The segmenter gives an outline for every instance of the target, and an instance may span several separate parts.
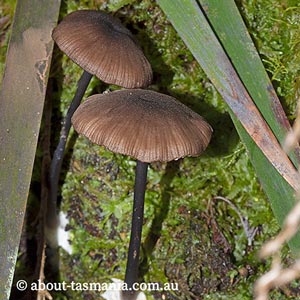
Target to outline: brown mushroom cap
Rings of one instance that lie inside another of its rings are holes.
[[[90,140],[98,145],[102,145],[114,152],[131,156],[143,162],[165,161],[169,161],[181,158],[187,156],[198,156],[206,149],[211,137],[212,129],[208,123],[199,115],[172,97],[149,90],[134,89],[116,91],[106,94],[94,95],[90,97],[82,104],[79,107],[73,116],[72,121],[74,127],[77,132],[84,135]]]
[[[62,51],[86,71],[96,76],[103,81],[110,84],[115,84],[126,88],[145,87],[151,83],[152,79],[152,70],[148,61],[145,57],[141,49],[136,43],[130,31],[123,26],[119,20],[101,11],[85,10],[76,11],[66,16],[53,31],[52,36],[54,40]]]

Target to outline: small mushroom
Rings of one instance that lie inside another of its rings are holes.
[[[138,279],[138,268],[141,237],[143,218],[144,198],[146,187],[147,168],[149,163],[157,161],[171,161],[187,156],[198,156],[205,150],[211,138],[212,128],[202,117],[172,97],[149,90],[134,89],[117,91],[101,95],[94,95],[88,98],[75,112],[72,119],[73,126],[78,133],[82,134],[94,143],[101,145],[114,152],[130,156],[137,159],[131,234],[125,280],[130,288]]]
[[[76,63],[85,70],[78,83],[78,87],[65,118],[62,128],[59,142],[54,153],[50,169],[50,205],[56,207],[56,202],[59,178],[64,150],[71,125],[71,117],[79,105],[93,74],[106,83],[118,85],[127,88],[146,87],[151,83],[152,77],[152,71],[151,67],[130,31],[123,26],[120,21],[112,16],[100,11],[86,10],[80,10],[67,15],[53,31],[52,36],[58,47]]]
[[[127,88],[147,87],[151,83],[152,77],[152,73],[151,66],[129,30],[123,26],[119,20],[112,16],[101,11],[89,10],[79,10],[71,13],[65,17],[53,31],[52,36],[60,49],[76,63],[86,71],[97,76],[98,78],[106,83],[118,85]]]

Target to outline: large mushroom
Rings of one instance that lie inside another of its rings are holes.
[[[78,133],[85,136],[94,143],[101,145],[114,152],[130,156],[137,159],[131,234],[125,280],[130,288],[138,279],[138,267],[143,218],[144,198],[146,187],[147,168],[149,163],[157,161],[172,161],[188,156],[198,156],[205,150],[211,138],[212,128],[202,117],[172,97],[149,90],[133,89],[131,90],[122,90],[100,95],[94,95],[88,98],[75,112],[72,119],[73,126]]]
[[[52,207],[56,202],[59,178],[65,146],[71,125],[71,117],[79,105],[93,74],[106,83],[118,85],[125,88],[131,88],[146,87],[151,83],[152,77],[152,68],[129,30],[123,26],[119,20],[110,15],[100,11],[88,10],[82,10],[73,12],[66,16],[53,31],[52,36],[59,48],[77,64],[85,70],[78,83],[78,87],[65,118],[63,123],[59,142],[54,153],[50,169],[50,196]]]

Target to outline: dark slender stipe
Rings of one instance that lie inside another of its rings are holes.
[[[132,288],[133,284],[138,281],[138,273],[139,259],[141,240],[142,227],[143,223],[144,207],[144,200],[146,187],[147,177],[147,173],[148,163],[142,162],[137,160],[136,170],[136,174],[134,190],[134,199],[133,208],[132,223],[130,241],[128,253],[128,258],[127,262],[125,278],[125,282],[128,288]],[[126,297],[131,293],[124,293],[125,299],[131,299]]]
[[[52,227],[51,224],[53,221],[53,225],[56,225],[56,208],[57,196],[59,180],[64,152],[68,136],[71,126],[71,119],[74,113],[80,104],[89,83],[93,75],[85,71],[84,71],[79,81],[78,82],[78,86],[74,97],[69,108],[64,120],[60,134],[60,139],[53,156],[50,168],[50,200],[48,204],[47,215],[48,213],[48,226]]]

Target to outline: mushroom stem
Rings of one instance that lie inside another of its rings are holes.
[[[56,221],[57,213],[56,209],[57,203],[57,196],[59,180],[64,152],[68,136],[71,126],[71,119],[74,113],[78,107],[84,95],[88,85],[93,75],[85,71],[84,71],[80,79],[79,78],[77,89],[73,99],[68,110],[62,125],[59,142],[54,153],[51,164],[50,169],[50,178],[49,182],[50,186],[50,195],[47,210],[47,225],[51,228],[56,225]]]
[[[136,174],[134,192],[134,198],[132,220],[130,241],[128,253],[128,258],[127,262],[125,278],[125,282],[128,288],[132,288],[133,284],[138,281],[138,273],[139,259],[141,240],[142,227],[143,223],[144,205],[144,200],[146,187],[148,163],[142,162],[137,160],[136,170]]]

